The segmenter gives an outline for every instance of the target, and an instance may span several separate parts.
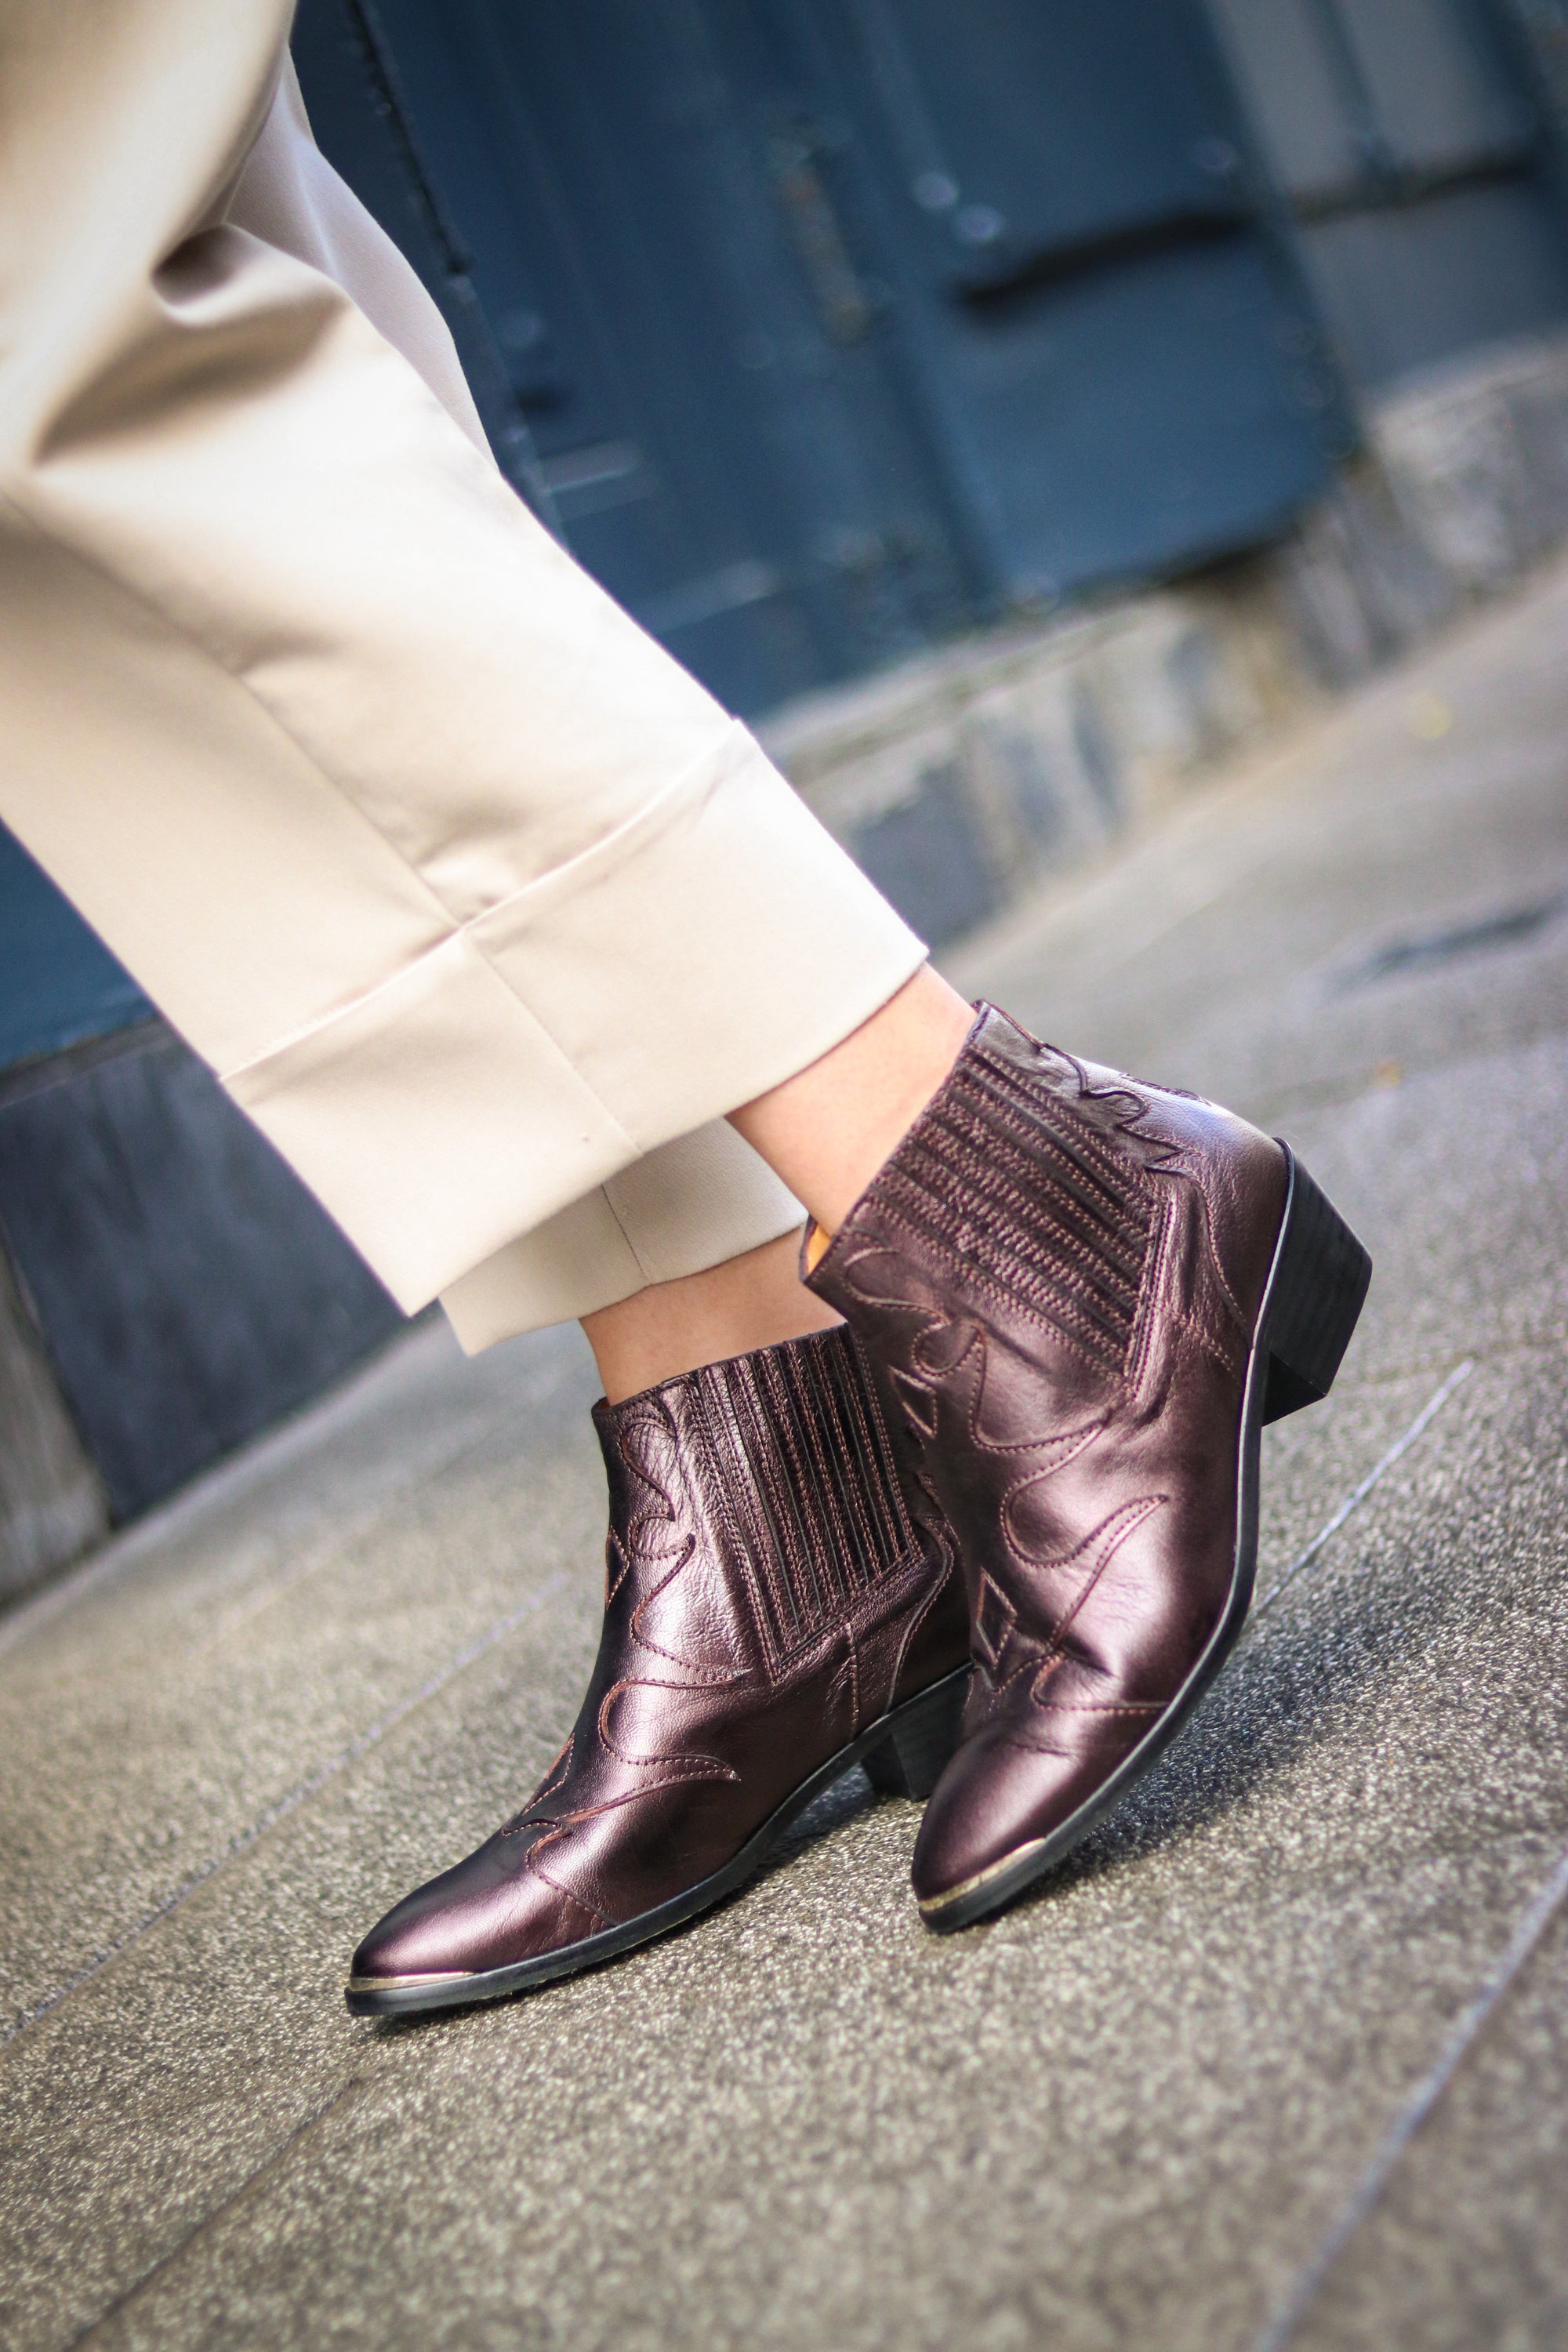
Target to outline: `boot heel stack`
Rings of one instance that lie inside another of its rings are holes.
[[[1262,1419],[1267,1423],[1319,1401],[1329,1392],[1359,1318],[1371,1279],[1371,1255],[1297,1160],[1287,1150],[1290,1179],[1283,1229],[1268,1297],[1265,1335],[1269,1359]]]
[[[861,1759],[863,1768],[876,1790],[922,1801],[928,1797],[957,1745],[969,1675],[966,1667],[946,1677],[889,1716],[886,1734]]]

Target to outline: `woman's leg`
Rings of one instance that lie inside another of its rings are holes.
[[[580,1318],[598,1366],[606,1401],[611,1405],[699,1368],[831,1328],[841,1320],[837,1311],[803,1286],[799,1277],[800,1234],[793,1233],[703,1272],[646,1287],[622,1302]]]
[[[731,1113],[731,1124],[773,1169],[826,1233],[832,1234],[947,1077],[974,1024],[974,1009],[926,964],[885,1006],[826,1055],[773,1089]]]
[[[571,562],[478,448],[444,328],[411,272],[313,150],[283,73],[288,0],[214,10],[198,0],[17,0],[8,12],[0,129],[17,188],[0,299],[0,695],[7,718],[0,814],[334,1215],[401,1303],[411,1310],[635,1166],[818,1058],[889,1000],[921,961],[918,943],[734,721]],[[608,1304],[603,1294],[555,1304],[567,1314]]]
[[[819,1224],[831,1234],[946,1077],[973,1024],[973,1009],[926,965],[885,1007],[837,1047],[776,1089],[731,1115],[731,1123],[795,1192]],[[611,1404],[697,1367],[828,1328],[838,1317],[800,1283],[800,1232],[793,1232],[702,1272],[648,1286],[582,1319]]]
[[[198,0],[18,0],[8,15],[0,122],[19,196],[0,295],[0,688],[8,727],[0,812],[331,1211],[405,1307],[442,1292],[479,1339],[663,1289],[600,1330],[616,1403],[598,1412],[612,1507],[603,1648],[582,1717],[546,1788],[481,1853],[403,1905],[361,1953],[356,2004],[416,2007],[567,1969],[712,1900],[760,1859],[769,1822],[855,1756],[906,1786],[929,1786],[933,1740],[909,1715],[951,1706],[968,1637],[955,1567],[853,1338],[796,1282],[788,1234],[805,1213],[726,1116],[830,1050],[900,990],[923,951],[744,732],[569,559],[510,492],[480,446],[441,325],[408,269],[314,152],[283,68],[289,0],[214,10]]]

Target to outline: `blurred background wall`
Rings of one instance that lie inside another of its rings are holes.
[[[416,266],[451,323],[502,467],[567,545],[658,637],[761,730],[804,793],[910,919],[941,943],[1096,847],[1210,765],[1512,577],[1568,532],[1568,8],[1563,0],[301,0],[294,49],[319,142]],[[338,1234],[16,844],[0,835],[0,1592],[20,1591],[341,1373],[395,1328],[394,1307]]]

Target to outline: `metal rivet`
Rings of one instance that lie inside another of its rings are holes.
[[[954,233],[965,243],[980,246],[994,243],[1003,234],[1006,226],[1004,216],[993,207],[982,205],[965,205],[956,215],[953,224]]]
[[[959,187],[948,173],[937,169],[921,173],[911,184],[911,193],[916,203],[923,209],[935,212],[950,209],[958,202]]]

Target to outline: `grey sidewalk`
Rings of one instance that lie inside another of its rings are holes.
[[[904,1883],[915,1809],[845,1781],[763,1882],[708,1923],[610,1969],[518,2003],[403,2030],[348,2021],[337,1988],[354,1937],[388,1900],[492,1828],[555,1751],[592,1653],[602,1533],[586,1359],[573,1334],[547,1335],[465,1367],[437,1326],[418,1329],[350,1390],[0,1626],[2,2339],[7,2347],[1556,2347],[1568,2340],[1568,1898],[1552,1909],[1568,1851],[1568,572],[1349,704],[1268,766],[1194,801],[1160,834],[966,951],[959,977],[1075,1048],[1218,1095],[1289,1136],[1372,1244],[1379,1266],[1367,1318],[1335,1398],[1268,1438],[1260,1609],[1230,1669],[1168,1759],[1059,1881],[994,1924],[941,1942],[921,1933]]]

